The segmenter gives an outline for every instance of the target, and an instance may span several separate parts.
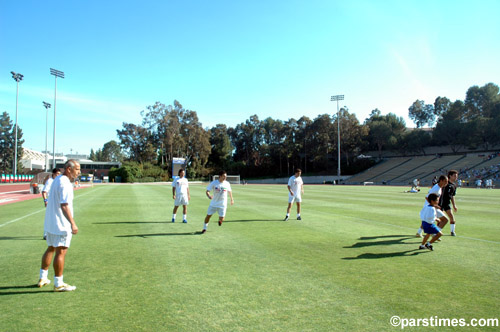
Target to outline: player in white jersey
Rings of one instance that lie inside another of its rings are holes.
[[[181,168],[178,172],[178,178],[175,179],[172,184],[172,192],[174,201],[174,205],[172,219],[172,223],[174,223],[176,218],[176,213],[179,206],[182,205],[183,207],[183,223],[187,223],[187,205],[189,204],[190,196],[188,180],[184,177],[185,171]]]
[[[287,212],[284,221],[288,220],[293,203],[295,202],[297,207],[297,220],[301,220],[301,205],[302,199],[301,197],[304,192],[303,181],[301,177],[301,169],[296,169],[294,175],[290,177],[287,186],[289,192],[288,197],[288,201]]]
[[[448,184],[448,180],[447,176],[443,175],[441,175],[438,180],[438,183],[433,186],[429,191],[425,198],[424,207],[429,203],[427,199],[430,194],[437,194],[439,198],[440,195],[441,197],[442,192],[442,188],[443,188]],[[418,237],[422,237],[422,233],[423,229],[424,228],[420,227],[417,232],[416,235]],[[444,214],[440,209],[437,209],[438,213],[438,218],[440,218],[445,215]]]
[[[217,212],[219,216],[218,224],[221,226],[224,220],[226,212],[227,206],[227,197],[229,193],[231,201],[232,206],[234,203],[230,182],[226,181],[227,175],[226,171],[219,171],[219,179],[212,181],[206,189],[206,193],[207,197],[211,200],[210,204],[208,208],[204,223],[204,227],[202,231],[202,234],[206,232],[208,224],[212,215]],[[210,194],[213,190],[213,196]]]
[[[54,168],[51,175],[47,177],[46,181],[44,182],[44,186],[42,190],[42,199],[43,197],[45,207],[47,207],[48,198],[50,193],[49,193],[51,186],[52,183],[55,178],[61,174],[60,170],[58,168]]]
[[[436,193],[432,193],[428,195],[428,201],[421,210],[420,215],[422,226],[426,234],[422,241],[422,243],[419,247],[419,249],[426,249],[433,250],[432,244],[439,239],[442,235],[441,229],[435,223],[442,223],[448,220],[442,213],[440,218],[438,215],[439,207],[438,203],[439,197]],[[428,240],[431,235],[433,235],[432,239],[428,243]]]
[[[42,190],[42,196],[44,203],[45,207],[47,207],[48,199],[49,198],[51,185],[55,178],[61,174],[60,170],[58,168],[54,168],[51,175],[47,176],[47,177]],[[43,239],[46,240],[46,233],[44,233]]]
[[[38,283],[38,287],[42,287],[51,283],[48,277],[48,270],[54,256],[53,264],[55,275],[55,281],[54,290],[60,292],[76,290],[76,286],[71,286],[63,282],[63,273],[65,261],[65,257],[73,235],[78,233],[78,228],[74,220],[73,205],[73,186],[71,182],[77,178],[80,173],[80,164],[75,160],[68,160],[65,165],[64,173],[56,178],[52,184],[50,192],[50,196],[45,215],[45,231],[47,234],[47,243],[48,247],[42,257],[42,262],[40,272],[40,278]]]

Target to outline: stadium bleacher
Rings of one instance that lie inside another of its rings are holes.
[[[492,178],[497,187],[500,182],[500,155],[495,153],[471,154],[441,155],[385,158],[386,159],[367,170],[351,177],[344,183],[349,184],[362,184],[366,183],[396,185],[409,185],[416,178],[420,179],[421,186],[430,186],[434,176],[438,176],[442,174],[446,174],[448,170],[454,169],[460,172],[459,179],[472,181],[477,178],[484,177]]]

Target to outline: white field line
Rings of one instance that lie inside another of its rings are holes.
[[[2,224],[0,224],[0,227],[6,226],[7,225],[18,221],[26,218],[33,215],[43,211],[45,211],[45,209],[41,209],[36,211],[18,218],[8,221]],[[91,193],[92,192],[88,192],[78,196],[74,198],[76,199]]]
[[[0,227],[2,227],[6,225],[10,224],[23,219],[38,213],[45,210],[46,209],[41,209],[37,211],[36,211],[24,216],[20,217],[16,219],[14,219],[3,224],[0,224]]]

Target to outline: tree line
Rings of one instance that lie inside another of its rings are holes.
[[[176,157],[187,158],[187,176],[191,178],[203,178],[222,168],[230,174],[239,174],[244,177],[286,176],[292,173],[294,168],[300,168],[307,174],[336,174],[338,161],[338,126],[340,128],[341,162],[342,174],[354,174],[375,163],[372,159],[358,158],[368,151],[376,151],[376,157],[381,157],[383,151],[395,151],[401,154],[424,154],[429,146],[450,146],[455,153],[465,148],[487,150],[500,143],[500,100],[499,87],[491,82],[481,87],[473,86],[467,90],[465,100],[452,101],[445,97],[437,97],[433,104],[427,104],[422,100],[416,100],[408,109],[409,118],[416,124],[417,129],[408,129],[403,118],[391,113],[385,115],[378,109],[374,109],[366,120],[362,122],[344,106],[337,114],[321,114],[313,119],[306,116],[296,119],[280,120],[269,117],[262,120],[255,114],[233,128],[223,124],[218,124],[211,128],[204,128],[198,118],[196,111],[186,109],[176,100],[171,106],[158,102],[141,112],[142,122],[138,124],[124,122],[121,129],[117,129],[118,140],[107,142],[102,149],[91,150],[90,158],[95,161],[123,161],[135,167],[135,174],[171,174],[172,159]],[[5,111],[0,118],[0,170],[7,172],[12,169],[14,140],[14,128],[8,115]],[[22,132],[19,127],[18,150],[22,151]]]
[[[420,100],[415,101],[408,109],[409,118],[416,123],[416,129],[407,129],[404,119],[392,113],[384,115],[379,109],[374,109],[368,118],[361,123],[354,114],[344,107],[336,114],[322,114],[313,119],[306,116],[296,119],[280,120],[269,117],[262,120],[255,114],[233,128],[220,123],[211,128],[203,128],[195,111],[184,108],[177,100],[171,106],[158,102],[141,112],[142,124],[123,123],[123,128],[117,131],[119,142],[126,159],[138,162],[155,164],[169,171],[174,157],[185,157],[188,164],[188,177],[204,177],[222,168],[233,174],[239,174],[244,177],[283,176],[293,173],[293,169],[300,167],[306,173],[335,174],[337,169],[338,141],[338,121],[340,121],[341,167],[344,174],[353,174],[371,165],[370,161],[358,158],[365,151],[376,151],[379,158],[385,150],[397,151],[402,154],[425,154],[425,149],[430,146],[448,145],[456,152],[463,148],[481,148],[486,150],[500,143],[499,127],[500,123],[500,100],[499,87],[491,82],[482,87],[474,86],[468,89],[465,100],[450,101],[447,97],[438,97],[432,105]],[[425,129],[426,125],[433,130]]]

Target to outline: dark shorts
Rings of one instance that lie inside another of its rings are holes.
[[[445,211],[451,210],[451,206],[449,205],[444,205],[443,207],[442,205],[442,210]]]
[[[434,224],[431,224],[424,221],[422,221],[422,227],[423,231],[427,234],[431,234],[433,235],[438,233],[442,230]]]

